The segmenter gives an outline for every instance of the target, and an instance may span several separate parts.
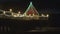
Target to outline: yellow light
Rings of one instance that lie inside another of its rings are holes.
[[[3,14],[7,13],[5,12],[4,10]]]
[[[33,15],[34,17],[34,14]]]
[[[44,14],[41,14],[41,16],[44,16]]]
[[[12,9],[10,9],[10,12],[12,12]]]
[[[49,17],[48,13],[47,16],[48,17]]]
[[[18,16],[14,15],[12,16],[16,17]]]

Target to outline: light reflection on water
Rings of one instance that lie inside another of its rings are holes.
[[[60,27],[42,27],[41,29],[37,28],[39,29],[30,30],[27,32],[49,32],[60,31]]]
[[[0,31],[2,32],[6,32],[10,31],[10,27],[4,26],[0,26]]]
[[[27,32],[51,32],[56,31],[60,31],[60,27],[36,27],[33,29],[27,30]],[[3,32],[5,31],[6,32],[12,31],[14,30],[10,29],[10,27],[3,26],[2,25],[0,29],[2,33]],[[20,31],[21,33],[21,29],[17,29],[19,28],[15,29],[16,33],[18,31],[19,32]],[[26,32],[25,30],[24,32]],[[22,30],[22,32],[23,32],[23,31]]]

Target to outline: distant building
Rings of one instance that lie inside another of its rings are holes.
[[[49,14],[45,14],[47,15],[40,13],[40,15],[33,5],[31,1],[28,7],[24,13],[22,15],[20,11],[18,11],[18,13],[13,12],[12,8],[11,10],[10,8],[9,11],[4,11],[2,12],[2,9],[0,13],[3,13],[2,15],[8,17],[13,18],[17,17],[19,19],[25,20],[23,19],[28,20],[33,20],[31,19],[35,20],[39,20],[39,19],[43,20],[47,20],[49,16]],[[0,17],[1,17],[1,16],[0,15]]]

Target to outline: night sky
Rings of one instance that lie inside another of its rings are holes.
[[[59,11],[60,7],[60,4],[59,6],[60,2],[59,0],[56,0],[0,0],[0,9],[7,9],[12,8],[17,10],[17,9],[25,11],[28,6],[30,2],[31,1],[33,2],[33,4],[38,11],[41,11],[39,10],[47,8],[50,9],[54,9],[55,8],[59,13],[60,9]]]

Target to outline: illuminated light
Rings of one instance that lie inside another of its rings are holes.
[[[20,10],[17,15],[17,16],[21,15],[20,12],[21,14]]]
[[[44,14],[40,14],[43,16],[44,16]]]
[[[22,12],[17,12],[20,14]]]
[[[19,17],[24,17],[24,15],[20,15]]]
[[[31,16],[31,14],[28,15]]]
[[[34,13],[33,16],[35,16]]]
[[[12,9],[9,9],[10,12],[12,12]]]
[[[19,16],[19,14],[16,15]]]
[[[49,17],[48,13],[47,16],[48,17]]]
[[[7,13],[5,12],[4,10],[3,14]]]
[[[16,17],[18,16],[14,15],[12,16]]]
[[[41,14],[42,15],[38,17],[49,17],[48,13],[47,15]]]

